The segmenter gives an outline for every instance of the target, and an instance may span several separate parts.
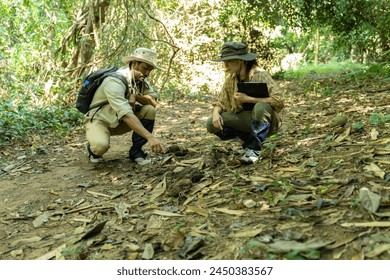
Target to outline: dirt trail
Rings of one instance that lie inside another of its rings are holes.
[[[389,124],[383,116],[390,114],[389,91],[366,93],[362,89],[350,90],[347,84],[336,84],[329,79],[310,83],[280,83],[287,93],[283,127],[280,133],[265,144],[261,163],[250,166],[239,166],[235,159],[239,154],[240,143],[236,141],[222,142],[205,132],[204,123],[211,109],[207,103],[194,100],[178,101],[176,105],[162,103],[155,133],[166,145],[167,153],[153,158],[155,162],[152,166],[139,167],[129,161],[127,155],[131,139],[129,135],[112,138],[112,145],[103,164],[93,165],[87,162],[84,139],[81,133],[48,143],[40,142],[29,147],[4,147],[0,154],[3,159],[0,176],[0,259],[246,259],[250,258],[271,259],[390,259],[389,206],[390,139]],[[347,116],[347,124],[329,127],[329,123],[338,113]]]

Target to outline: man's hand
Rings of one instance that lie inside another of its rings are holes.
[[[135,81],[142,81],[144,78],[144,76],[140,71],[132,69],[131,71],[130,69],[133,78],[134,78]]]
[[[153,96],[145,95],[136,95],[136,100],[143,105],[153,105],[151,106],[156,107],[158,103],[155,98],[151,97]]]
[[[163,152],[163,148],[160,142],[159,142],[154,136],[150,138],[149,137],[148,142],[150,146],[151,151],[155,153],[161,153]]]
[[[134,111],[135,111],[136,95],[134,94],[130,94],[129,99],[129,103],[133,110]]]

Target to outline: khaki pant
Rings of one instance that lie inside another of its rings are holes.
[[[117,135],[122,135],[126,133],[131,131],[131,129],[125,122],[121,121],[119,125],[114,128],[110,128],[106,122],[97,119],[93,119],[92,122],[88,120],[85,124],[86,138],[90,146],[91,151],[96,155],[101,156],[109,150],[110,144],[110,136]],[[154,120],[156,115],[156,108],[151,105],[145,105],[143,106],[137,106],[135,115],[141,120],[143,119]]]

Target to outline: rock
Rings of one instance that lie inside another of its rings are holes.
[[[333,117],[331,121],[329,123],[329,127],[331,128],[339,126],[344,126],[347,122],[348,120],[346,116],[342,115],[338,115],[334,117]]]
[[[246,206],[244,207],[251,208],[252,208],[256,206],[257,204],[256,202],[251,199],[247,199],[249,200],[246,200],[242,203]]]

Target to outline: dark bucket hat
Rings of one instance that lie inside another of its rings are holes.
[[[246,61],[250,61],[256,59],[258,56],[258,54],[252,53],[248,53],[247,48],[247,47],[244,43],[238,42],[228,42],[224,43],[221,50],[221,54],[219,58],[212,60],[213,61],[217,61],[217,62],[230,60],[237,59]]]

